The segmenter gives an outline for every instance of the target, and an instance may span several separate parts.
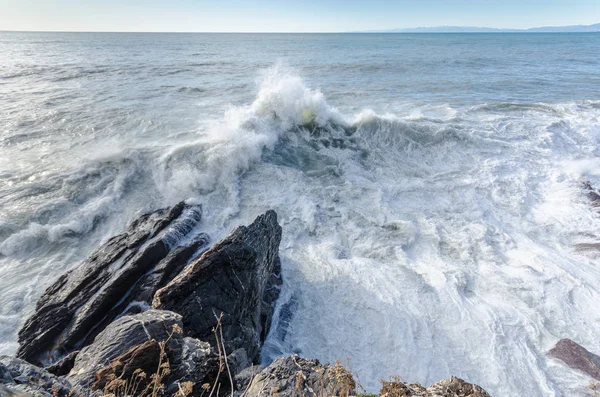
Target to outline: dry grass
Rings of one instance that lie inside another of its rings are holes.
[[[600,382],[596,381],[590,381],[590,383],[585,387],[588,389],[594,392],[594,395],[597,396],[600,394]]]
[[[169,375],[171,370],[169,360],[167,354],[167,346],[175,334],[182,334],[182,329],[175,323],[166,340],[159,342],[160,351],[159,354],[159,361],[157,367],[156,372],[149,377],[143,370],[139,368],[135,370],[129,379],[116,378],[107,383],[102,391],[105,397],[127,397],[131,396],[140,397],[157,397],[161,395],[164,389],[164,385],[163,380]],[[179,385],[178,397],[184,397],[190,394],[188,391],[190,385]]]
[[[147,382],[147,374],[142,370],[138,368],[129,379],[123,379],[117,378],[108,383],[102,391],[104,397],[158,397],[163,395],[164,389],[164,380],[171,373],[170,363],[166,352],[168,344],[175,334],[180,334],[183,332],[181,328],[175,324],[167,339],[159,343],[160,349],[159,361],[156,372],[150,376],[149,382]],[[213,384],[205,383],[200,386],[201,393],[200,396],[213,397],[219,396],[222,385],[220,381],[221,375],[226,371],[228,376],[231,390],[231,396],[233,396],[235,389],[233,378],[229,365],[223,336],[222,321],[223,314],[217,317],[217,325],[213,328],[213,332],[216,342],[219,363],[218,372]],[[186,397],[193,393],[195,384],[189,380],[178,384],[178,390],[175,394],[175,397]],[[145,383],[146,387],[142,387]]]

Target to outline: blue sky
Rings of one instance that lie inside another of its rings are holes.
[[[283,32],[325,32],[407,28],[424,26],[461,25],[488,27],[521,28],[549,25],[591,24],[600,22],[600,0],[395,0],[251,0],[172,0],[168,1],[148,0],[0,0],[0,30],[101,31],[183,31],[200,32],[204,31]]]

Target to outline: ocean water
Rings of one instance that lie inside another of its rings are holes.
[[[262,360],[294,352],[328,361],[348,359],[361,384],[376,393],[380,379],[397,374],[407,381],[428,384],[453,375],[481,385],[494,396],[585,396],[589,378],[545,354],[561,338],[570,338],[600,355],[600,255],[576,250],[576,244],[600,241],[600,218],[581,189],[584,180],[600,188],[600,34],[354,34],[338,35],[22,33],[0,33],[0,355],[16,352],[17,332],[48,285],[87,256],[94,248],[145,211],[187,200],[203,203],[205,215],[199,227],[216,240],[270,208],[276,210],[284,230],[281,252],[285,284]]]

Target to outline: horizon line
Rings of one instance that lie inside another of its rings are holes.
[[[401,28],[393,29],[373,30],[351,31],[141,31],[81,30],[22,30],[0,29],[0,33],[135,33],[146,34],[150,33],[165,34],[497,34],[512,33],[517,34],[521,33],[532,34],[553,34],[576,33],[600,33],[600,31],[590,31],[586,32],[576,31],[530,31],[527,29],[538,29],[551,28],[549,26],[522,29],[475,27],[478,29],[493,29],[489,31],[456,31],[452,32],[442,31],[423,31],[419,29],[438,29],[451,27],[455,26],[440,26],[436,27]],[[474,28],[467,26],[456,26],[459,28]],[[588,25],[571,25],[574,26],[590,26]]]

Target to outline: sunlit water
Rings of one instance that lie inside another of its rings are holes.
[[[348,358],[361,383],[375,393],[379,379],[397,374],[407,381],[428,384],[454,374],[481,385],[495,396],[583,396],[590,378],[545,355],[559,338],[570,338],[600,355],[600,267],[597,255],[575,251],[575,244],[600,241],[600,221],[580,185],[584,179],[600,185],[600,34],[253,35],[213,34],[88,34],[0,33],[0,353],[13,354],[17,349],[16,333],[47,286],[144,211],[186,200],[203,203],[205,215],[200,227],[216,241],[237,225],[248,223],[267,209],[276,209],[284,231],[281,251],[285,284],[262,360],[293,352],[331,362]]]

